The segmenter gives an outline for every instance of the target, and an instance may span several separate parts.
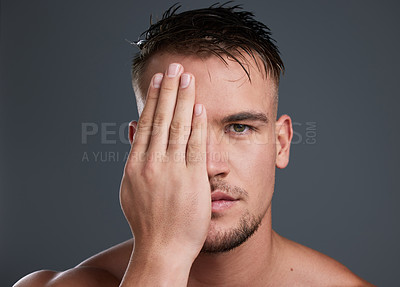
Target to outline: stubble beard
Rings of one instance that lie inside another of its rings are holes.
[[[228,252],[238,247],[248,240],[258,229],[265,214],[263,215],[259,215],[258,217],[247,212],[240,219],[237,227],[225,231],[217,230],[211,230],[201,250],[201,253],[206,253],[210,254],[223,253]],[[219,216],[213,214],[211,219],[215,219]]]

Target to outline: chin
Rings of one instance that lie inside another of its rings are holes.
[[[238,247],[248,240],[258,229],[264,216],[262,215],[258,216],[252,215],[248,212],[247,212],[234,224],[225,225],[222,221],[222,217],[220,216],[214,219],[212,219],[208,235],[201,251],[203,253],[207,253],[211,254],[228,252]]]

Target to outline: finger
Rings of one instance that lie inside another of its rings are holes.
[[[169,135],[169,129],[173,116],[176,103],[177,94],[180,78],[184,68],[179,64],[174,63],[170,64],[164,76],[159,93],[159,96],[153,122],[153,130],[151,134],[151,138],[148,151],[150,153],[165,154]]]
[[[137,121],[131,121],[129,124],[128,136],[130,144],[132,145],[132,144],[134,140],[134,136],[136,132],[137,128]]]
[[[133,142],[132,149],[140,153],[143,153],[147,151],[151,136],[154,116],[159,96],[161,84],[163,79],[163,74],[158,73],[153,76],[149,87],[146,98],[146,103],[143,110],[138,122],[137,129]]]
[[[207,130],[207,117],[205,107],[201,104],[196,104],[194,110],[194,114],[193,118],[191,134],[188,142],[187,149],[186,162],[188,167],[201,167],[205,166],[206,160],[206,152]]]
[[[175,110],[171,124],[169,134],[169,138],[167,152],[182,153],[184,159],[185,158],[186,148],[190,133],[193,114],[193,108],[195,100],[195,80],[193,75],[188,73],[183,73],[180,80],[180,83]]]

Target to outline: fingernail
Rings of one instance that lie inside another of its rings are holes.
[[[167,71],[167,76],[169,77],[173,77],[177,76],[177,73],[178,75],[180,69],[180,65],[178,64],[170,64]]]
[[[185,88],[189,86],[191,80],[191,76],[188,74],[185,73],[181,75],[180,83],[180,87],[183,88]]]
[[[195,107],[195,111],[194,111],[196,116],[199,116],[202,112],[202,104],[196,104]]]
[[[156,74],[153,79],[153,87],[156,88],[160,88],[163,77],[163,75],[161,74]]]

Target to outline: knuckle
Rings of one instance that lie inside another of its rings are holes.
[[[146,183],[150,184],[156,179],[157,175],[157,171],[158,169],[156,165],[156,162],[152,161],[147,161],[142,170],[141,175],[143,179]]]
[[[183,136],[184,128],[181,122],[177,121],[173,121],[171,124],[170,129],[170,138],[171,136],[172,140],[175,140],[179,138],[182,134]],[[176,142],[172,142],[170,143],[174,143]]]
[[[130,160],[129,160],[125,166],[124,170],[124,174],[128,176],[130,178],[136,173],[137,167],[134,161],[136,160],[134,159]]]
[[[151,179],[154,178],[155,172],[154,166],[152,165],[147,164],[144,169],[143,168],[142,175],[143,179],[147,182],[151,182]]]
[[[153,122],[153,126],[159,127],[163,127],[161,126],[165,125],[166,119],[167,118],[165,114],[163,113],[158,113],[155,117]]]
[[[146,103],[150,101],[156,101],[158,98],[158,93],[154,91],[150,92],[149,90],[149,94],[148,92],[146,99]]]
[[[193,124],[192,129],[197,131],[201,130],[203,126],[202,122],[198,121],[195,121]]]
[[[170,129],[173,133],[174,132],[178,133],[182,131],[184,126],[180,121],[176,120],[171,123]]]
[[[152,121],[150,118],[141,118],[139,121],[138,126],[137,124],[137,129],[139,133],[144,133],[150,131],[151,131]]]
[[[154,125],[152,130],[151,132],[151,136],[153,137],[157,137],[161,135],[162,135],[162,133],[163,129],[161,125]]]
[[[142,116],[139,118],[138,125],[138,129],[141,126],[150,126],[152,123],[152,118],[148,116]]]
[[[137,151],[133,147],[128,157],[126,163],[124,167],[124,175],[126,175],[130,177],[135,176],[136,176],[143,165],[142,163],[146,161],[147,157],[147,156],[146,152],[141,151]]]
[[[189,148],[190,153],[200,153],[202,149],[202,145],[199,143],[192,143],[194,142],[190,143]]]
[[[172,93],[177,91],[177,85],[171,84],[173,83],[166,83],[166,84],[162,86],[161,91],[167,93]]]

